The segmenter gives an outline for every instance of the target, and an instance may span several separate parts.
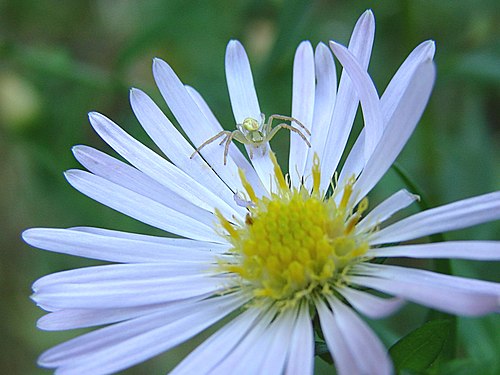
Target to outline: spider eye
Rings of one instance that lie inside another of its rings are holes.
[[[259,129],[259,123],[254,118],[250,118],[250,117],[244,120],[242,124],[243,128],[244,128],[249,131],[255,131]]]

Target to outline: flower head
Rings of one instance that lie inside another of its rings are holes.
[[[395,160],[422,115],[434,82],[433,42],[423,42],[406,59],[380,98],[367,71],[374,35],[373,14],[368,10],[358,20],[348,47],[333,42],[313,48],[309,42],[302,42],[295,55],[291,117],[283,116],[303,125],[307,132],[290,131],[289,173],[284,175],[268,142],[271,138],[230,136],[246,145],[248,159],[231,143],[206,142],[224,131],[198,92],[182,83],[168,64],[156,58],[152,67],[159,90],[190,141],[186,140],[146,94],[134,88],[130,94],[132,107],[141,124],[168,160],[135,140],[102,114],[91,113],[89,119],[96,132],[130,164],[85,146],[74,147],[75,158],[89,171],[71,170],[65,176],[76,189],[107,206],[179,237],[159,237],[94,228],[30,229],[23,233],[24,240],[38,248],[119,263],[67,271],[45,276],[33,284],[35,302],[49,313],[38,321],[41,329],[55,330],[108,325],[47,350],[40,358],[41,366],[59,369],[58,373],[112,373],[131,366],[182,343],[233,312],[240,312],[174,368],[174,373],[226,373],[309,374],[313,372],[314,340],[312,318],[316,315],[339,374],[390,374],[392,366],[384,346],[355,311],[374,319],[390,315],[407,300],[452,313],[475,316],[499,311],[500,288],[497,284],[372,262],[379,257],[500,259],[499,242],[468,241],[405,245],[400,242],[500,218],[500,192],[492,193],[423,211],[386,226],[386,220],[419,198],[402,189],[372,209],[366,197]],[[262,117],[247,56],[240,42],[230,41],[226,55],[226,74],[235,121],[243,136],[260,129]],[[360,102],[365,124],[341,169],[336,173]],[[338,87],[332,50],[344,68]],[[372,289],[394,297],[374,295]]]

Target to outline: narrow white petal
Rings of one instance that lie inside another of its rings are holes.
[[[354,203],[358,202],[371,190],[392,164],[404,146],[414,129],[424,110],[430,96],[435,76],[435,66],[430,60],[421,64],[415,72],[410,83],[393,115],[389,121],[382,136],[355,185]]]
[[[148,306],[114,309],[105,309],[95,310],[87,309],[71,310],[69,309],[52,312],[40,318],[37,322],[37,327],[43,330],[54,331],[90,327],[100,325],[109,324],[134,318],[151,313],[164,308],[164,305],[154,305],[154,307]]]
[[[333,317],[351,352],[358,368],[359,374],[388,375],[392,373],[392,364],[386,349],[378,338],[368,325],[352,310],[334,297],[329,297],[328,301],[334,313]]]
[[[147,95],[140,90],[133,88],[130,92],[130,101],[135,114],[137,118],[150,137],[159,147],[166,156],[179,168],[223,200],[236,211],[242,214],[241,208],[237,206],[232,198],[233,192],[229,188],[203,159],[198,157],[189,159],[195,150],[158,107]],[[214,134],[222,130],[220,127]]]
[[[255,147],[250,145],[245,145],[248,155],[252,154],[251,162],[263,186],[265,187],[266,193],[265,195],[269,195],[268,193],[275,191],[276,186],[274,178],[275,175],[274,170],[274,166],[271,160],[270,155],[272,151],[269,144],[265,144],[260,146],[256,149],[250,151],[250,148]]]
[[[196,303],[186,304],[169,312],[160,312],[108,327],[77,338],[52,349],[44,354],[40,359],[40,364],[47,367],[60,367],[60,373],[82,373],[105,374],[121,370],[143,361],[169,349],[183,342],[197,334],[222,318],[243,304],[242,297],[230,295],[210,299]]]
[[[151,199],[178,212],[196,219],[201,218],[211,219],[211,213],[216,206],[226,217],[239,216],[236,210],[223,202],[212,193],[205,190],[208,198],[207,201],[212,200],[213,207],[205,202],[202,206],[196,206],[194,200],[186,200],[193,198],[187,194],[179,195],[179,188],[170,189],[170,185],[164,185],[141,171],[106,154],[90,147],[84,146],[74,146],[73,152],[77,160],[86,168],[94,174],[143,196]],[[228,195],[230,198],[233,194],[229,192]]]
[[[190,375],[194,373],[209,373],[211,369],[228,356],[246,335],[253,326],[255,321],[260,314],[260,310],[255,308],[247,310],[220,329],[208,339],[200,345],[185,358],[171,373],[171,375]]]
[[[365,156],[365,148],[364,144],[365,136],[365,132],[363,128],[359,135],[349,153],[338,178],[338,181],[346,181],[350,178],[357,178],[363,169],[366,163]]]
[[[413,75],[418,66],[424,62],[433,58],[435,49],[434,42],[427,41],[422,43],[410,53],[391,80],[380,100],[380,104],[384,120],[384,127],[386,127],[388,122],[393,115],[404,93],[407,89],[410,83]],[[340,174],[339,181],[343,181],[352,176],[357,177],[361,172],[365,165],[364,143],[365,133],[363,128],[348,156]]]
[[[240,150],[234,144],[230,144],[228,156],[232,159],[239,169],[243,170],[247,179],[255,191],[256,195],[260,197],[268,194],[261,180],[257,174],[254,168]],[[191,97],[196,103],[207,119],[207,126],[212,129],[213,134],[216,134],[223,130],[222,126],[220,124],[201,95],[193,88],[187,85],[186,88]]]
[[[330,311],[323,301],[317,301],[316,306],[318,313],[322,332],[334,362],[338,374],[343,375],[360,374],[356,360],[356,356],[361,354],[357,351],[352,353],[347,343],[347,338],[343,336],[331,310]]]
[[[314,371],[314,335],[308,304],[303,304],[298,313],[293,328],[293,332],[291,336],[285,373],[287,375],[312,375]]]
[[[90,327],[114,323],[131,319],[164,310],[170,305],[180,303],[177,301],[174,302],[151,305],[124,308],[110,309],[68,309],[52,312],[41,317],[37,322],[37,326],[39,329],[51,331],[65,330]],[[190,299],[186,299],[183,303],[190,301],[196,301],[208,297],[208,295],[204,295]]]
[[[36,292],[43,288],[65,283],[70,284],[81,284],[113,282],[124,282],[143,281],[159,279],[168,279],[180,276],[195,276],[203,274],[208,274],[213,265],[202,262],[192,262],[174,261],[165,263],[116,264],[86,267],[63,271],[47,275],[37,280],[33,285],[33,290]]]
[[[261,120],[261,112],[258,101],[251,70],[250,64],[246,53],[241,43],[236,40],[231,40],[228,44],[226,51],[225,63],[227,84],[233,112],[236,123],[241,124],[247,118],[252,118],[260,122]],[[270,193],[274,174],[273,171],[273,165],[269,157],[271,149],[269,144],[264,144],[257,148],[252,145],[245,145],[248,154],[252,156],[251,161],[254,168],[267,191]]]
[[[208,271],[203,272],[203,268],[198,265],[188,266],[180,262],[180,264],[158,265],[128,265],[134,267],[125,267],[127,265],[107,266],[92,267],[81,270],[88,271],[89,275],[68,271],[47,276],[38,280],[33,286],[35,292],[31,299],[51,311],[58,309],[98,309],[140,306],[180,300],[203,295],[207,293],[213,293],[226,288],[229,284],[229,278],[211,276]],[[94,273],[102,271],[102,275]]]
[[[303,41],[296,50],[293,69],[292,113],[292,117],[298,120],[310,131],[312,126],[315,101],[315,70],[314,53],[310,41]],[[304,169],[308,150],[308,146],[300,136],[294,132],[290,132],[289,172],[291,180],[292,186],[296,188],[300,187],[304,174]],[[308,138],[310,137],[299,127],[298,129]],[[296,123],[290,125],[297,127]]]
[[[356,232],[360,233],[361,232],[366,231],[382,223],[399,211],[407,207],[420,198],[418,197],[420,196],[409,193],[406,189],[402,189],[385,200],[368,213],[365,218],[363,218],[356,227]]]
[[[290,341],[292,334],[295,330],[294,325],[296,319],[297,311],[294,309],[289,309],[281,313],[280,312],[274,321],[273,321],[268,330],[266,330],[265,335],[269,337],[269,343],[267,348],[259,348],[265,352],[265,356],[259,367],[259,373],[282,374],[284,369],[289,349]],[[305,348],[305,352],[300,356],[307,355],[307,348]],[[302,343],[310,346],[311,340],[310,342]],[[298,362],[303,362],[300,358]]]
[[[268,328],[271,321],[276,315],[276,311],[272,310],[264,313],[244,337],[236,348],[220,362],[217,366],[212,369],[211,373],[215,374],[244,373],[252,373],[251,368],[257,368],[265,353],[262,351],[260,346],[263,342],[264,333]]]
[[[222,253],[228,249],[228,245],[205,242],[179,238],[164,238],[162,243],[157,243],[141,239],[134,239],[120,238],[103,234],[86,233],[77,230],[48,228],[33,228],[22,232],[23,239],[30,245],[46,250],[67,254],[112,262],[129,263],[146,263],[176,261],[197,261],[214,262],[217,257],[223,257]]]
[[[219,235],[215,233],[213,228],[215,217],[211,218],[200,214],[194,219],[141,195],[106,180],[90,173],[78,170],[70,170],[64,174],[70,184],[78,190],[91,198],[107,206],[152,226],[189,238],[200,240],[218,242],[224,242]]]
[[[104,116],[96,113],[90,113],[89,118],[93,127],[100,136],[104,140],[122,156],[140,170],[172,191],[177,195],[197,206],[212,211],[219,206],[221,211],[227,211],[230,215],[238,213],[234,209],[230,208],[224,201],[196,180],[192,178],[184,172],[133,138],[121,129],[114,123]]]
[[[183,276],[159,280],[152,280],[152,278],[138,282],[134,281],[130,282],[114,283],[107,282],[88,285],[52,285],[41,289],[32,296],[33,301],[43,309],[51,312],[63,309],[108,309],[123,308],[168,302],[181,301],[185,299],[215,294],[225,289],[224,281],[220,279],[201,276]]]
[[[433,59],[435,51],[435,45],[433,41],[425,41],[415,48],[408,56],[393,77],[388,85],[381,98],[381,105],[384,118],[387,122],[391,118],[399,103],[404,93],[407,89],[416,70],[423,62]]]
[[[141,171],[98,150],[87,146],[79,145],[73,147],[72,151],[75,157],[81,165],[94,174],[130,190],[163,204],[170,203],[174,205],[171,208],[178,210],[179,207],[185,205],[187,201],[167,187],[161,184]],[[171,199],[170,196],[174,196],[180,200],[183,204],[175,205],[178,199]]]
[[[258,101],[251,70],[250,64],[244,48],[240,42],[236,40],[231,40],[228,44],[226,51],[225,63],[227,84],[234,116],[237,123],[242,123],[245,118],[253,118],[259,121],[261,117],[261,112]]]
[[[323,43],[319,43],[316,49],[314,57],[315,59],[316,85],[313,120],[310,128],[311,134],[310,140],[311,146],[308,151],[306,165],[304,170],[306,175],[305,183],[309,190],[312,186],[312,179],[306,177],[311,170],[315,153],[321,160],[335,104],[337,89],[337,80],[335,63],[330,49]]]
[[[369,241],[372,245],[410,240],[424,236],[468,227],[486,222],[500,219],[500,191],[499,191],[455,202],[415,214],[385,228],[374,234]]]
[[[471,316],[476,316],[500,311],[500,284],[440,274],[422,270],[393,266],[370,264],[366,264],[356,268],[356,273],[364,276],[350,276],[350,281],[355,284],[371,288],[403,298],[414,302],[450,313]]]
[[[347,73],[343,71],[340,81],[333,114],[325,144],[325,149],[320,153],[318,153],[321,163],[321,190],[325,191],[329,188],[330,181],[338,165],[348,139],[356,112],[359,100],[355,91],[352,83]],[[372,49],[375,29],[375,24],[373,14],[369,9],[358,20],[353,31],[349,45],[349,50],[357,59],[359,64],[365,69],[367,69]]]
[[[45,367],[56,367],[93,353],[107,347],[112,346],[135,336],[173,322],[182,318],[188,308],[192,308],[194,304],[193,301],[185,301],[173,304],[159,312],[152,314],[147,314],[131,320],[112,325],[81,335],[66,342],[60,344],[48,350],[41,355],[39,359],[39,364]]]
[[[364,128],[366,134],[365,138],[364,147],[365,160],[367,160],[375,148],[384,130],[384,126],[382,114],[378,95],[374,84],[367,72],[357,61],[355,56],[345,47],[335,42],[331,41],[330,46],[333,52],[343,66],[344,70],[349,76],[359,98],[361,105],[365,125]]]
[[[70,228],[72,230],[82,232],[89,233],[111,237],[127,239],[148,242],[160,244],[171,245],[172,243],[172,238],[134,233],[130,232],[126,232],[107,229],[92,227],[79,226]],[[199,241],[197,243],[205,243],[205,246],[211,246],[211,242]],[[223,246],[230,246],[227,242],[223,240],[220,245]],[[181,239],[184,241],[190,241],[185,239]]]
[[[208,124],[210,123],[191,96],[186,88],[168,64],[160,59],[156,58],[153,63],[153,74],[158,87],[167,104],[175,117],[196,148],[212,137],[216,135]],[[232,191],[244,191],[238,174],[238,167],[231,158],[227,158],[227,165],[224,165],[224,147],[217,142],[213,142],[205,146],[200,152],[203,157],[222,180],[230,187]],[[193,157],[200,157],[200,154]]]
[[[413,245],[395,246],[371,249],[367,252],[366,256],[385,257],[399,257],[422,258],[448,258],[459,259],[482,260],[500,260],[500,242],[496,241],[450,241],[446,242]]]
[[[404,300],[397,298],[381,298],[369,293],[346,287],[342,287],[336,289],[354,308],[369,317],[374,319],[386,317],[394,312],[402,306],[405,302]]]

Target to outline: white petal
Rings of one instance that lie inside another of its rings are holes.
[[[65,330],[90,327],[118,322],[135,318],[162,310],[165,310],[170,305],[180,303],[177,301],[174,302],[151,305],[124,308],[110,309],[68,309],[52,312],[41,317],[37,322],[37,326],[39,329],[51,331]],[[183,301],[183,302],[200,300],[208,296],[203,296]]]
[[[248,154],[252,155],[251,161],[254,168],[260,180],[266,191],[265,195],[269,195],[268,192],[274,192],[276,187],[274,176],[275,176],[274,170],[274,166],[272,162],[270,157],[271,149],[269,144],[265,144],[260,146],[256,149],[250,151],[251,145],[245,145]]]
[[[51,331],[65,330],[72,329],[90,327],[98,325],[102,325],[127,320],[139,316],[148,314],[151,310],[151,306],[141,306],[129,308],[93,310],[89,309],[71,310],[69,309],[52,312],[40,318],[37,322],[37,328],[44,330]],[[154,307],[153,312],[157,311],[158,306]],[[164,308],[164,306],[160,305],[159,309]]]
[[[250,117],[259,121],[261,117],[261,112],[258,101],[253,79],[249,61],[243,46],[238,40],[231,40],[228,44],[226,51],[225,66],[227,83],[233,111],[235,119],[238,123],[242,123],[244,119]]]
[[[77,373],[106,374],[124,369],[154,356],[183,342],[197,334],[222,318],[241,305],[243,301],[241,297],[231,295],[209,299],[196,303],[182,305],[169,311],[160,312],[108,327],[79,337],[52,349],[40,357],[40,364],[47,367],[59,367],[59,373]]]
[[[72,230],[82,232],[89,233],[111,237],[121,238],[133,240],[140,241],[155,243],[159,244],[172,245],[172,238],[166,237],[140,234],[113,230],[93,227],[88,227],[80,226],[69,228]],[[211,246],[211,242],[199,241],[197,243],[205,243],[204,247],[205,246]],[[226,241],[221,241],[226,245],[219,245],[222,246],[230,246]],[[182,239],[184,241],[188,241],[190,240]]]
[[[448,241],[446,242],[411,245],[395,246],[371,249],[367,252],[366,256],[387,257],[399,257],[422,258],[448,258],[459,259],[482,260],[500,260],[500,242],[496,241]]]
[[[403,241],[417,238],[429,235],[468,227],[482,223],[500,219],[500,191],[469,198],[418,213],[397,222],[375,233],[370,239],[371,245]]]
[[[356,227],[356,232],[359,233],[366,231],[382,223],[399,211],[407,207],[420,198],[418,197],[420,196],[409,193],[406,189],[402,189],[385,200],[368,213],[365,218],[363,218]]]
[[[285,373],[287,375],[312,375],[314,371],[314,335],[308,304],[303,304],[298,313],[293,328],[293,332],[291,336]]]
[[[152,226],[189,238],[208,241],[221,242],[221,237],[216,234],[212,226],[215,219],[199,214],[196,220],[132,191],[110,182],[100,177],[87,172],[76,170],[70,170],[64,174],[70,184],[82,193],[99,202],[107,206]]]
[[[31,245],[46,250],[83,257],[107,261],[125,263],[146,263],[176,261],[182,260],[187,261],[199,261],[214,262],[217,257],[224,257],[220,253],[227,251],[228,245],[211,243],[179,238],[164,238],[163,243],[157,243],[141,239],[132,239],[122,238],[101,234],[87,233],[70,229],[35,228],[24,231],[22,235],[24,240]]]
[[[37,293],[40,289],[64,283],[71,284],[81,284],[110,282],[111,283],[121,281],[127,282],[138,281],[143,281],[166,278],[170,279],[175,277],[187,275],[191,276],[195,276],[203,274],[210,274],[211,265],[203,262],[186,262],[179,261],[175,262],[154,264],[147,263],[135,264],[118,264],[86,267],[59,272],[47,275],[37,280],[33,285],[33,290]]]
[[[352,127],[358,104],[358,99],[352,83],[347,73],[343,71],[340,81],[333,114],[325,144],[324,152],[318,153],[321,163],[321,190],[326,192],[329,186],[331,178],[335,171],[345,148],[346,143]],[[366,69],[368,66],[372,48],[375,29],[375,24],[372,12],[368,10],[359,19],[353,31],[349,46],[349,50],[357,59],[359,64]]]
[[[231,157],[238,168],[243,170],[247,179],[255,191],[256,195],[260,197],[268,194],[262,182],[256,172],[254,168],[239,149],[234,144],[230,144],[228,156]],[[212,130],[213,134],[216,134],[223,130],[222,126],[220,124],[201,95],[193,88],[189,86],[186,86],[187,91],[191,97],[196,103],[207,119],[207,124]]]
[[[223,200],[236,211],[244,215],[243,211],[237,206],[232,198],[233,193],[229,188],[217,175],[203,159],[198,157],[191,160],[190,158],[195,150],[178,130],[174,126],[164,114],[148,96],[140,90],[133,88],[130,92],[130,101],[135,114],[142,126],[153,140],[167,157],[178,167],[183,171]],[[218,129],[214,134],[218,132],[223,129]]]
[[[143,196],[151,199],[163,205],[195,219],[200,218],[211,219],[211,215],[207,210],[211,212],[215,209],[205,202],[200,206],[196,206],[194,201],[187,200],[186,196],[191,198],[190,194],[179,195],[179,188],[171,189],[169,185],[166,186],[137,169],[93,148],[85,146],[74,146],[73,152],[77,160],[86,168],[94,174]],[[212,196],[212,202],[227,217],[238,216],[238,213],[231,207],[221,201],[218,197],[214,199],[215,195],[205,190],[208,197]]]
[[[400,100],[410,83],[414,73],[418,67],[424,62],[433,59],[435,50],[435,45],[433,41],[425,41],[414,49],[405,60],[393,77],[388,85],[381,98],[381,105],[384,118],[387,122],[391,118],[398,105]]]
[[[378,338],[371,329],[358,315],[345,305],[334,297],[329,297],[328,301],[334,313],[333,316],[337,324],[337,326],[351,352],[356,363],[359,372],[354,372],[361,374],[388,375],[392,373],[392,364],[386,349]]]
[[[403,298],[427,306],[454,314],[474,316],[500,311],[500,284],[434,273],[427,271],[394,266],[371,264],[366,264],[361,267],[357,267],[356,272],[365,276],[350,276],[350,282],[371,288]]]
[[[357,61],[354,55],[349,52],[347,48],[335,42],[331,41],[330,46],[333,52],[344,68],[344,70],[349,76],[359,98],[363,112],[365,136],[364,148],[365,160],[368,160],[383,133],[384,127],[383,119],[378,95],[374,84],[367,72]]]
[[[289,309],[279,313],[264,335],[269,337],[269,343],[267,348],[261,347],[259,348],[265,352],[265,356],[259,367],[260,371],[257,373],[282,374],[283,372],[289,347],[291,335],[294,330],[294,325],[297,312],[295,309]],[[311,341],[305,344],[310,346]],[[303,353],[302,355],[307,355],[307,353]]]
[[[184,263],[154,264],[115,265],[91,267],[58,273],[46,276],[38,280],[33,286],[35,293],[32,297],[34,301],[52,311],[56,309],[78,309],[83,308],[96,309],[140,306],[179,300],[216,292],[227,287],[229,282],[228,278],[210,276],[214,274],[207,269],[207,265],[193,264]]]
[[[404,93],[407,89],[411,81],[412,76],[419,65],[427,60],[432,59],[434,55],[435,47],[433,41],[428,41],[422,43],[410,53],[391,80],[380,100],[381,108],[384,120],[384,127],[386,127],[388,122],[394,113]],[[364,142],[365,132],[363,128],[360,134],[349,154],[343,167],[339,179],[341,181],[352,176],[357,177],[365,166]]]
[[[41,355],[39,359],[39,364],[45,367],[56,367],[90,354],[103,348],[117,344],[133,336],[152,330],[180,319],[184,315],[187,308],[192,308],[194,304],[193,301],[185,301],[172,304],[161,311],[153,314],[148,314],[118,324],[114,324],[79,336],[56,346],[48,350]]]
[[[313,115],[315,99],[315,66],[313,50],[310,41],[303,41],[296,50],[293,69],[292,115],[293,118],[298,120],[310,131],[313,121]],[[290,136],[289,170],[292,186],[296,188],[300,187],[304,173],[304,169],[308,150],[308,146],[299,135],[291,131]],[[298,129],[307,137],[309,136],[299,127]],[[291,126],[297,127],[296,123]]]
[[[229,206],[216,195],[205,187],[172,164],[133,138],[104,116],[96,113],[90,113],[89,118],[92,125],[96,131],[107,143],[132,164],[149,176],[188,201],[197,206],[212,211],[219,206],[221,210],[228,211],[232,214],[236,214],[235,210],[227,207]]]
[[[307,162],[304,171],[306,175],[311,171],[315,153],[321,160],[335,104],[337,87],[337,81],[335,63],[330,49],[323,43],[319,43],[316,49],[315,54],[316,89],[314,103],[314,112],[313,119],[310,130],[311,134],[310,140],[311,146],[307,155]],[[305,182],[308,189],[312,188],[312,179],[306,179]]]
[[[347,338],[343,336],[337,322],[334,318],[334,314],[327,307],[322,301],[316,301],[316,306],[318,313],[322,332],[334,362],[338,374],[343,375],[360,374],[356,361],[356,356],[361,354],[357,351],[352,353],[347,343]]]
[[[185,358],[171,373],[171,375],[189,375],[195,373],[209,373],[211,369],[228,356],[244,337],[251,328],[260,313],[259,309],[253,308],[247,310],[220,329],[208,339],[200,345]]]
[[[186,88],[168,64],[160,59],[156,58],[153,63],[153,74],[158,87],[167,104],[175,117],[195,147],[199,147],[203,143],[215,135],[212,130],[207,119],[191,96]],[[232,191],[244,191],[238,174],[238,167],[230,157],[227,160],[227,165],[224,165],[224,147],[217,142],[212,142],[202,149],[200,152],[203,157],[223,181],[230,187]],[[200,155],[195,155],[195,157],[200,157]]]
[[[260,362],[265,354],[260,345],[264,342],[263,337],[265,332],[268,328],[271,321],[276,315],[276,311],[272,310],[264,313],[260,318],[243,338],[235,349],[220,362],[211,372],[213,374],[248,373],[252,373],[252,369],[258,368]]]
[[[429,60],[421,65],[415,72],[409,85],[392,117],[389,121],[382,136],[355,185],[354,203],[358,202],[371,190],[392,164],[404,146],[414,129],[424,110],[430,95],[434,81],[435,75],[435,68],[433,63]]]
[[[241,124],[247,118],[252,118],[260,122],[261,120],[261,114],[253,79],[250,64],[246,53],[241,43],[236,40],[231,40],[228,44],[226,51],[225,65],[226,71],[226,78],[233,112],[236,123]],[[265,144],[256,149],[253,145],[245,145],[248,154],[252,156],[251,161],[255,169],[267,191],[271,191],[271,183],[274,179],[273,165],[269,157],[270,148],[269,144]]]
[[[349,153],[338,178],[338,181],[346,181],[352,177],[357,178],[363,169],[366,163],[365,156],[365,147],[364,143],[365,137],[365,132],[363,128],[359,135]]]
[[[342,287],[336,289],[354,308],[369,317],[374,319],[386,317],[401,307],[405,301],[398,298],[381,298],[371,294],[351,288],[346,287]]]

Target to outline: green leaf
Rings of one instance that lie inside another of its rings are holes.
[[[333,364],[333,360],[331,356],[328,348],[326,343],[322,340],[315,340],[315,355],[318,356],[330,364]]]
[[[441,352],[448,337],[450,328],[450,321],[446,320],[434,320],[426,323],[401,339],[390,348],[389,352],[393,360],[395,369],[399,372],[404,369],[419,372],[426,370],[434,362]]]

